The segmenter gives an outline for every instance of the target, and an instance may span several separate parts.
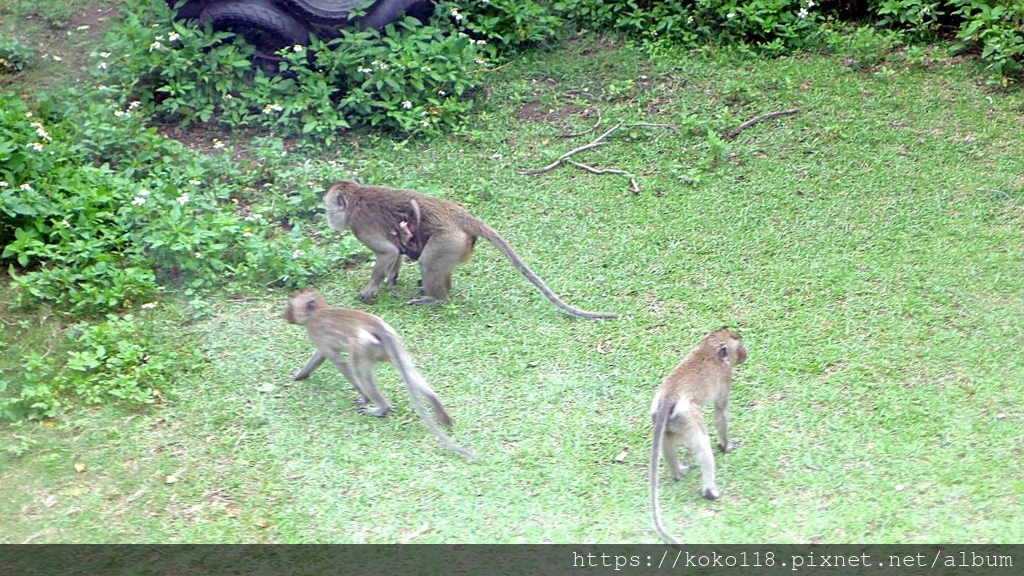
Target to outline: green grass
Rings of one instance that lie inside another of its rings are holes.
[[[300,384],[288,379],[311,351],[302,330],[281,319],[287,294],[271,290],[245,301],[210,300],[214,314],[180,331],[197,341],[211,362],[202,372],[184,374],[166,406],[138,413],[111,407],[72,410],[49,425],[28,423],[0,426],[0,542],[656,542],[647,504],[650,399],[659,382],[706,331],[725,323],[742,331],[751,357],[739,370],[732,398],[733,434],[741,448],[716,460],[723,499],[701,500],[697,473],[661,489],[663,514],[668,530],[687,542],[1020,542],[1024,468],[1019,445],[1024,417],[1024,360],[1019,352],[1024,322],[1024,95],[986,93],[965,66],[945,63],[928,72],[895,59],[874,73],[849,70],[841,57],[806,56],[772,61],[676,54],[652,60],[635,50],[586,37],[558,51],[523,56],[494,74],[486,107],[463,134],[425,144],[401,144],[364,134],[310,159],[316,171],[334,159],[356,170],[365,182],[411,187],[459,201],[505,236],[534,270],[567,302],[586,309],[621,313],[620,320],[589,322],[564,317],[485,242],[456,273],[452,304],[436,308],[407,307],[418,273],[407,264],[399,286],[366,307],[354,298],[370,274],[363,263],[317,282],[332,303],[373,311],[394,325],[455,420],[454,439],[482,456],[471,462],[447,452],[418,420],[392,368],[380,367],[377,377],[397,410],[383,421],[356,414],[351,387],[328,366]],[[571,114],[583,108],[600,108],[607,128],[619,121],[669,123],[682,130],[623,129],[576,159],[595,166],[628,170],[637,177],[642,193],[630,194],[628,179],[562,167],[540,176],[520,176],[515,169],[540,167],[601,132],[569,140],[556,136],[592,126],[593,119]],[[708,143],[707,128],[723,133],[758,114],[790,108],[803,113],[760,123],[724,145]],[[524,104],[553,113],[521,121],[516,113]]]

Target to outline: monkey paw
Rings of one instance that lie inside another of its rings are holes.
[[[710,487],[706,487],[701,490],[701,496],[709,500],[714,500],[719,498],[722,494],[722,490],[717,486]]]
[[[422,296],[424,297],[415,298],[407,302],[408,305],[429,305],[431,306],[440,304],[442,301],[436,299],[428,296]]]
[[[376,417],[385,417],[389,411],[387,408],[362,406],[359,410],[360,414]]]
[[[677,470],[673,470],[673,475],[672,473],[673,480],[677,481],[681,480],[684,476],[692,470],[694,466],[692,465],[680,465]]]
[[[730,452],[734,450],[738,447],[739,443],[736,441],[730,441],[724,445],[719,442],[718,447],[724,454]]]
[[[356,407],[361,407],[366,405],[368,401],[367,399],[360,396],[356,396],[352,401],[353,405],[358,406]]]

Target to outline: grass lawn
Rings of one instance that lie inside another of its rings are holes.
[[[674,484],[662,474],[662,510],[667,529],[686,542],[1024,542],[1024,454],[1024,93],[987,93],[967,64],[938,59],[927,69],[894,57],[866,70],[850,68],[844,55],[791,57],[775,60],[713,58],[687,53],[657,55],[586,35],[552,52],[526,54],[494,73],[484,107],[461,134],[426,143],[400,142],[361,132],[308,159],[310,174],[330,173],[329,162],[341,162],[367,183],[409,187],[458,201],[505,236],[537,274],[572,306],[621,314],[616,321],[580,321],[562,315],[486,241],[454,276],[453,303],[435,308],[408,307],[418,276],[413,266],[371,306],[354,299],[369,277],[368,262],[339,271],[314,283],[333,304],[372,311],[393,324],[456,422],[453,438],[482,456],[471,462],[446,451],[418,420],[393,368],[381,366],[377,377],[397,410],[386,420],[360,416],[350,404],[354,393],[338,372],[325,366],[300,384],[288,379],[312,350],[301,328],[283,323],[285,292],[270,289],[246,299],[209,298],[214,314],[179,329],[210,358],[205,371],[184,374],[164,407],[135,412],[116,407],[76,408],[51,423],[0,424],[0,542],[397,542],[438,543],[657,542],[648,507],[649,403],[659,382],[706,331],[727,323],[741,332],[751,357],[737,370],[731,433],[741,447],[716,461],[723,498],[711,503],[700,498],[697,472]],[[593,139],[619,122],[625,123],[599,147],[572,157],[588,165],[630,171],[641,191],[633,194],[626,175],[594,175],[567,165],[538,176],[519,175]],[[715,137],[762,113],[795,108],[801,113],[756,124],[728,142]],[[49,326],[32,313],[9,314],[36,327],[27,342]],[[599,110],[603,120],[595,131],[571,139],[558,136],[591,128]]]

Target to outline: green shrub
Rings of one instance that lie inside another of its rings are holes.
[[[194,369],[202,364],[201,354],[194,349],[189,350],[181,338],[161,336],[174,332],[158,329],[153,323],[128,313],[122,317],[108,315],[105,321],[98,323],[82,322],[69,332],[61,347],[66,355],[30,353],[21,358],[22,369],[17,375],[0,381],[0,419],[37,418],[55,417],[70,404],[94,404],[117,401],[133,405],[151,404],[163,398],[180,378],[182,372]]]
[[[0,39],[0,73],[16,73],[22,71],[27,67],[34,55],[33,51],[16,40],[12,39]]]
[[[964,17],[956,36],[963,46],[980,48],[982,60],[987,70],[1000,79],[1005,87],[1011,78],[1021,78],[1024,65],[1024,5],[1018,0],[953,0],[953,4],[959,8],[953,14]]]
[[[19,98],[0,94],[0,240],[5,245],[0,257],[10,262],[8,270],[20,292],[23,304],[44,300],[75,313],[110,310],[153,297],[153,293],[168,285],[192,293],[216,289],[243,290],[274,281],[288,287],[303,284],[308,277],[324,273],[351,253],[333,250],[325,254],[305,232],[310,209],[318,205],[320,190],[304,187],[294,201],[274,203],[244,197],[247,175],[226,155],[200,155],[146,127],[140,104],[118,109],[100,95],[70,93],[41,102],[38,114],[30,111]]]
[[[471,105],[463,99],[468,91],[480,83],[479,71],[486,68],[483,45],[451,28],[444,30],[409,18],[388,24],[383,34],[373,31],[344,31],[339,38],[286,48],[277,55],[281,59],[269,71],[252,63],[254,49],[240,36],[173,22],[164,2],[141,2],[139,8],[130,11],[111,36],[109,50],[98,54],[99,83],[119,87],[121,105],[136,101],[157,118],[186,126],[195,122],[215,122],[229,128],[260,128],[281,136],[303,136],[330,142],[351,125],[367,125],[408,134],[435,134],[460,124]]]

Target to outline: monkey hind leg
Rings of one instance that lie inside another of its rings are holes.
[[[692,466],[681,464],[678,454],[679,441],[679,437],[675,434],[669,431],[664,435],[663,454],[670,470],[672,479],[679,482],[692,468]]]
[[[373,407],[364,401],[358,410],[362,414],[377,417],[384,417],[392,410],[390,405],[381,393],[376,385],[372,370],[372,363],[369,367],[365,366],[354,366],[350,369],[354,377],[353,381],[363,399],[368,400],[373,403]]]
[[[426,305],[436,304],[448,301],[452,282],[452,272],[456,265],[465,260],[468,254],[472,252],[473,238],[460,230],[442,235],[435,235],[430,238],[419,259],[423,288],[427,295],[409,301],[409,304]]]

